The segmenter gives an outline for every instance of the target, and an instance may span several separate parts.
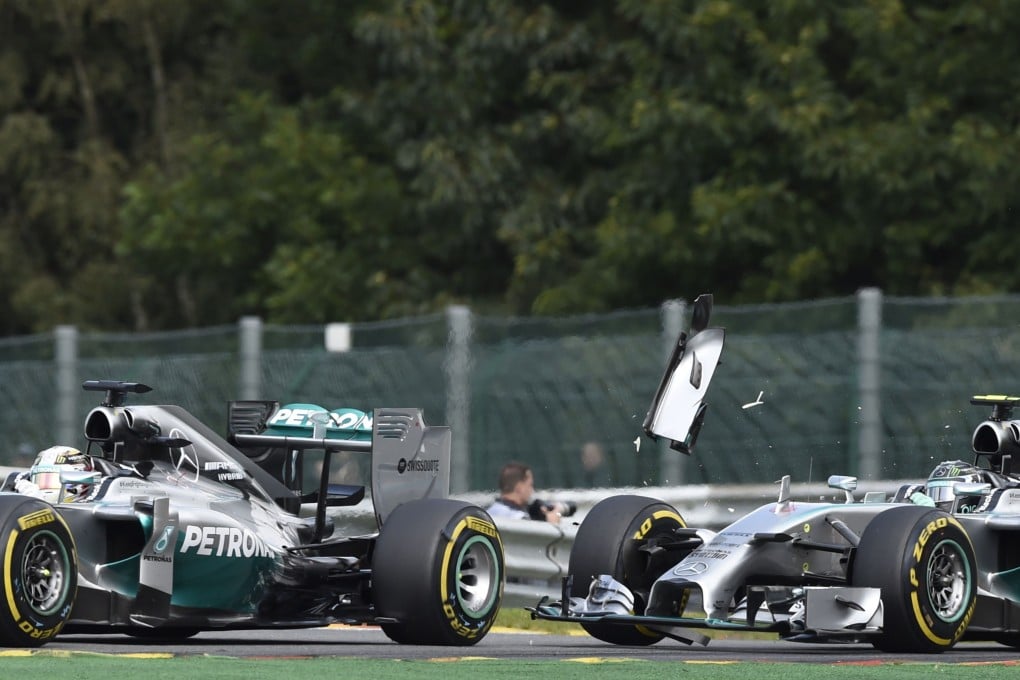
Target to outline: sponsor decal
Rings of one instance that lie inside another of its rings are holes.
[[[222,470],[229,471],[239,470],[241,466],[231,461],[210,461],[203,464],[203,471],[220,471]]]
[[[747,543],[736,544],[718,540],[718,536],[716,539],[711,541],[710,546],[716,549],[726,550],[727,552],[731,552],[736,549],[743,547]]]
[[[913,554],[915,562],[920,562],[922,550],[931,536],[934,532],[947,526],[948,524],[948,518],[944,517],[940,517],[935,520],[931,521],[922,531],[913,549]]]
[[[18,524],[23,531],[33,527],[55,521],[55,517],[53,513],[50,509],[43,509],[23,516],[18,519]]]
[[[185,530],[185,536],[180,548],[181,553],[193,553],[197,555],[223,557],[273,557],[275,553],[271,549],[264,541],[249,530],[235,527],[188,525]]]
[[[46,629],[38,628],[26,620],[22,620],[17,624],[19,629],[34,639],[48,639],[56,635],[63,626],[63,622],[51,628]]]
[[[439,459],[422,459],[416,458],[409,460],[402,458],[398,461],[397,470],[400,475],[406,472],[432,472],[435,474],[439,474]]]
[[[316,422],[313,416],[328,418],[326,424],[328,429],[356,430],[371,431],[373,426],[372,416],[360,410],[348,408],[340,408],[329,412],[324,407],[308,404],[292,404],[280,408],[267,422],[267,427],[301,427],[312,428]]]
[[[633,540],[641,540],[650,532],[654,525],[655,520],[666,518],[672,519],[681,527],[686,527],[686,525],[680,516],[673,512],[665,510],[655,511],[650,517],[645,518],[639,528],[633,536]]]
[[[170,455],[171,461],[175,468],[178,476],[177,480],[174,481],[186,479],[192,482],[197,483],[199,479],[201,468],[194,445],[190,445],[182,448],[170,449]],[[177,428],[170,430],[170,438],[188,439],[184,432]]]
[[[124,479],[114,479],[112,485],[121,490],[134,489],[139,489],[148,487],[152,484],[146,480]]]
[[[60,631],[71,608],[71,604],[65,604],[59,614],[60,622],[50,628],[44,628],[41,623],[37,623],[23,617],[18,607],[18,599],[25,597],[24,586],[20,578],[4,578],[4,591],[6,598],[6,603],[11,617],[22,632],[34,639],[43,640],[53,637]],[[15,569],[13,556],[14,548],[20,534],[18,530],[12,530],[9,535],[3,558],[3,574],[13,575]]]
[[[689,556],[707,560],[724,560],[730,555],[730,551],[703,548],[699,548],[691,552]]]
[[[997,509],[1002,510],[1020,505],[1020,491],[1012,490],[1001,494],[997,504]],[[994,502],[995,494],[987,498],[981,509],[988,509]]]
[[[673,570],[673,575],[680,576],[696,576],[706,572],[708,569],[708,565],[704,562],[695,562],[687,564],[681,564]]]
[[[935,470],[929,475],[932,478],[955,477],[964,474],[965,470],[954,462],[950,463],[943,463],[937,466]]]
[[[909,569],[910,599],[912,611],[923,635],[937,645],[948,647],[960,639],[971,622],[976,607],[977,597],[973,599],[950,638],[943,638],[932,629],[936,624],[929,607],[921,604],[928,601],[927,595],[922,591],[917,574],[917,568],[925,569],[921,564],[922,551],[927,542],[941,530],[952,524],[962,532],[969,543],[962,525],[953,517],[939,517],[926,525],[919,536],[912,553],[916,566]]]
[[[163,530],[162,534],[153,547],[154,551],[158,554],[164,552],[168,546],[169,539],[175,529],[175,525],[167,525]]]
[[[499,538],[495,526],[482,520],[472,517],[467,517],[465,520],[468,528],[477,532],[497,539]]]
[[[458,570],[458,566],[452,556],[459,537],[465,529],[473,529],[482,533],[495,537],[495,527],[484,521],[473,517],[463,517],[454,528],[448,540],[441,565],[440,582],[440,596],[443,603],[443,612],[447,623],[454,632],[464,639],[473,639],[488,630],[495,617],[474,621],[454,607],[457,595],[454,589],[456,585],[453,581]],[[495,545],[489,544],[495,550]]]
[[[203,468],[203,472],[219,472],[215,476],[217,480],[222,482],[242,480],[245,476],[241,467],[235,463],[227,461],[214,461],[204,463]]]
[[[463,624],[460,620],[452,605],[448,603],[444,603],[443,607],[443,611],[451,628],[459,635],[467,639],[472,639],[476,637],[482,629],[476,628],[472,628]]]

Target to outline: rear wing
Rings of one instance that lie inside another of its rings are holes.
[[[371,484],[374,512],[378,525],[382,526],[391,512],[402,503],[421,498],[443,498],[449,496],[452,435],[449,427],[426,425],[421,408],[384,408],[373,410],[371,418],[356,419],[352,414],[362,413],[347,409],[328,412],[320,407],[309,407],[307,418],[294,414],[295,409],[270,401],[233,401],[228,406],[228,441],[245,450],[272,448],[285,450],[291,457],[304,450],[323,450],[325,455],[319,489],[316,495],[316,526],[320,529],[324,524],[325,508],[330,505],[348,505],[352,492],[350,486],[341,494],[331,493],[336,487],[328,483],[330,456],[336,452],[359,452],[371,455]],[[282,426],[281,414],[288,416],[289,430]],[[285,408],[291,409],[291,414],[283,414]]]
[[[702,294],[694,303],[690,332],[681,332],[674,347],[661,380],[643,424],[643,431],[653,440],[663,437],[670,441],[670,448],[685,454],[690,454],[702,426],[707,406],[703,400],[720,359],[725,339],[725,329],[707,327],[711,312],[713,299],[711,294]]]

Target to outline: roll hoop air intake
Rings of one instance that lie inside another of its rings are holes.
[[[1000,472],[1008,475],[1012,457],[1020,453],[1020,420],[1013,419],[1013,408],[1020,404],[1020,397],[1001,395],[980,395],[972,398],[971,405],[992,405],[992,413],[989,419],[979,424],[972,434],[972,449],[976,455],[988,457],[992,465]]]

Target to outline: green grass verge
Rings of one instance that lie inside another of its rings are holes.
[[[171,677],[218,680],[319,680],[338,677],[383,680],[413,678],[417,680],[461,680],[498,679],[517,680],[523,676],[542,674],[561,680],[591,680],[595,678],[641,678],[645,680],[748,680],[813,680],[823,673],[827,680],[856,680],[862,678],[881,680],[913,680],[935,674],[954,680],[977,680],[1018,677],[1017,666],[924,663],[894,664],[878,666],[856,665],[826,665],[787,663],[761,663],[654,661],[627,659],[590,658],[555,661],[501,660],[463,657],[465,650],[436,650],[438,656],[429,660],[371,660],[342,657],[321,657],[309,659],[246,659],[194,656],[165,659],[144,659],[102,656],[83,653],[40,654],[29,657],[5,657],[0,662],[2,677],[23,680],[66,678],[77,680],[108,680],[112,677],[129,678],[150,678]]]

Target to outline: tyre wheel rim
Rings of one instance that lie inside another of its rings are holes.
[[[21,576],[26,597],[33,610],[42,615],[51,614],[62,605],[65,600],[70,567],[66,549],[63,544],[54,534],[47,532],[40,532],[31,537],[24,551],[21,568]]]
[[[928,593],[931,604],[936,614],[945,622],[954,622],[962,616],[969,598],[972,577],[969,563],[961,546],[954,541],[947,540],[940,543],[934,548],[928,561],[927,574]]]
[[[481,618],[489,613],[496,601],[500,579],[500,568],[495,549],[489,540],[480,536],[475,536],[467,540],[459,552],[456,573],[456,592],[459,605],[472,618]]]

